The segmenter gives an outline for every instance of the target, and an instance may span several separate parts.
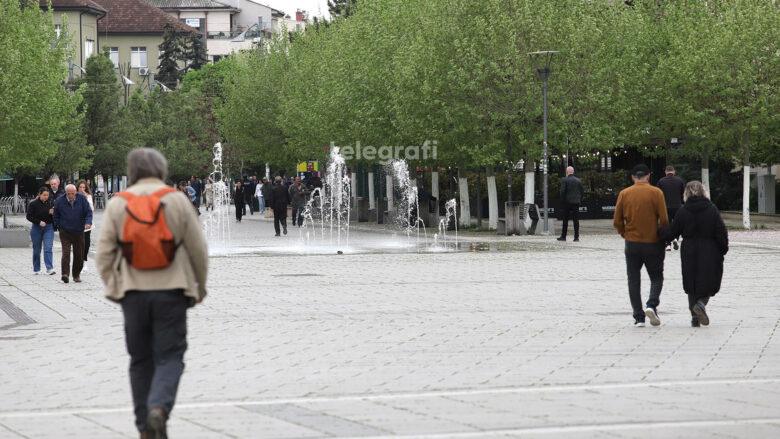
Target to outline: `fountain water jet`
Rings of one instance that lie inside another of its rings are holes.
[[[222,145],[218,142],[214,146],[213,172],[209,174],[209,178],[212,184],[212,210],[205,219],[203,223],[204,233],[210,248],[219,248],[224,249],[230,246],[230,191],[228,186],[224,181],[222,166]]]

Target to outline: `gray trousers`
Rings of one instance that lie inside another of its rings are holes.
[[[651,281],[649,297],[645,306],[656,308],[660,302],[660,295],[663,285],[663,273],[665,254],[664,242],[648,243],[625,241],[625,250],[629,295],[635,320],[645,322],[645,314],[642,306],[641,287],[641,267],[645,266]]]
[[[186,335],[186,316],[189,300],[181,290],[158,290],[156,291],[129,291],[121,302],[125,323],[126,344],[130,359],[129,373],[134,404],[135,423],[139,431],[145,429],[148,412],[151,408],[162,408],[166,414],[170,413],[173,407],[179,383],[184,367],[183,357],[187,348]]]

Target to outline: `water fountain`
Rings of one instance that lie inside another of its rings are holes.
[[[408,239],[415,231],[418,243],[420,239],[420,230],[422,229],[425,241],[427,241],[427,234],[424,223],[420,217],[418,193],[418,188],[413,185],[406,160],[396,160],[391,163],[392,173],[394,180],[398,187],[400,194],[395,222],[406,234]]]
[[[225,182],[222,167],[222,145],[218,142],[214,146],[213,172],[209,174],[209,178],[212,183],[212,209],[207,215],[203,222],[204,233],[206,237],[210,249],[226,250],[230,245],[230,188]]]
[[[338,147],[334,147],[331,151],[326,168],[325,181],[325,190],[317,188],[312,191],[303,212],[304,220],[304,225],[301,229],[301,237],[307,245],[311,246],[316,244],[320,245],[324,243],[340,248],[349,246],[349,218],[351,203],[351,186],[344,159]],[[319,228],[315,222],[315,218],[319,218]]]
[[[457,248],[458,242],[457,203],[454,198],[447,201],[445,205],[445,214],[444,218],[440,220],[438,227],[438,233],[434,234],[434,245],[435,247],[439,245],[439,239],[446,242],[447,236],[447,231],[451,219],[454,223],[455,231],[455,245]]]

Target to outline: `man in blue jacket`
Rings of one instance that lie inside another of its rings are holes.
[[[65,284],[69,282],[69,273],[71,273],[70,260],[70,251],[72,246],[74,259],[72,273],[74,282],[81,282],[80,275],[83,267],[85,240],[84,231],[91,229],[93,213],[87,199],[83,194],[77,193],[76,188],[72,183],[65,187],[65,195],[58,198],[55,203],[53,217],[54,223],[59,229],[59,233],[62,250],[61,266],[62,280]]]

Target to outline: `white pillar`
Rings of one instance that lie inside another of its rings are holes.
[[[438,224],[439,208],[440,203],[439,196],[439,174],[437,170],[432,170],[431,175],[431,195],[436,199],[434,216],[433,220]],[[439,169],[437,168],[431,168],[434,169]]]
[[[487,177],[488,194],[489,202],[489,229],[497,229],[498,215],[497,188],[495,175]]]
[[[375,199],[374,182],[374,172],[368,172],[368,187],[369,205],[369,209],[375,209],[376,207]]]
[[[468,181],[466,177],[459,177],[459,184],[460,204],[461,208],[460,215],[460,224],[463,226],[471,226],[470,207],[468,187]]]
[[[701,171],[701,181],[703,185],[707,190],[711,195],[709,180],[709,169],[707,168],[702,168]]]
[[[748,230],[751,228],[750,221],[749,201],[750,195],[750,165],[744,166],[743,197],[743,227]]]
[[[535,168],[534,163],[530,163],[526,169],[532,169],[531,172],[525,172],[525,183],[524,204],[534,204],[534,193],[535,189],[534,184],[534,179],[535,173],[533,170]],[[524,219],[524,223],[527,229],[531,227],[532,223],[530,216],[526,215]]]
[[[387,207],[387,211],[390,212],[393,210],[393,179],[392,175],[388,174],[386,176],[386,187]]]

